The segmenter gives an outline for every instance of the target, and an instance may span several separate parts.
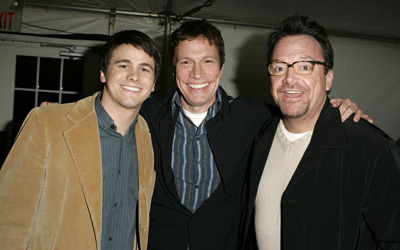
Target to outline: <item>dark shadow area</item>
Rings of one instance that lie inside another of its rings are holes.
[[[82,92],[82,98],[84,98],[94,94],[94,93],[103,89],[103,85],[100,81],[100,63],[101,51],[101,47],[93,47],[85,52],[84,65],[83,81]]]
[[[156,83],[155,90],[150,97],[160,98],[172,96],[176,88],[175,80],[172,74],[172,70],[168,48],[167,44],[169,44],[164,36],[158,36],[153,39],[157,46],[161,54],[162,61],[161,62],[161,69]]]
[[[0,170],[13,144],[15,138],[12,136],[14,127],[11,121],[7,123],[7,124],[4,131],[0,131]]]
[[[400,147],[400,138],[396,140],[396,144]]]
[[[236,70],[236,78],[231,79],[236,86],[238,94],[238,96],[255,98],[260,99],[267,103],[274,104],[270,91],[270,80],[267,72],[265,55],[266,53],[266,39],[264,35],[259,34],[251,37],[235,52],[239,63]]]

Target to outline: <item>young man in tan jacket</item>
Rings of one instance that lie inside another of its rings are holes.
[[[150,204],[155,180],[153,152],[149,131],[145,121],[138,113],[144,100],[148,98],[154,87],[160,67],[160,55],[153,41],[146,35],[138,30],[116,32],[104,46],[101,61],[100,81],[104,83],[103,91],[74,103],[46,106],[33,109],[26,118],[17,139],[0,172],[0,239],[1,249],[85,249],[147,249]]]

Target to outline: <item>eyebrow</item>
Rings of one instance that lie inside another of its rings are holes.
[[[206,55],[202,57],[201,56],[201,60],[209,59],[213,59],[219,61],[219,57],[218,56],[214,56]],[[192,61],[196,59],[193,59],[193,58],[189,56],[184,56],[186,57],[175,57],[177,61],[182,60],[190,60]]]
[[[295,59],[295,63],[297,61],[305,61],[312,60],[316,60],[315,58],[308,56],[304,57],[301,57],[296,60]],[[271,62],[284,62],[284,61],[277,59],[271,59]]]
[[[122,63],[127,63],[132,64],[132,61],[131,61],[127,59],[119,59],[121,60],[117,60],[113,63],[115,64]],[[154,70],[153,66],[149,65],[151,64],[146,63],[142,63],[139,65],[144,66],[150,67],[154,72]]]
[[[304,57],[300,57],[299,60],[315,60],[315,58],[310,56],[306,56]]]

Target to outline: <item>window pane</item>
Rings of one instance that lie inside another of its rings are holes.
[[[75,102],[81,99],[83,97],[79,94],[63,94],[62,97],[62,103],[66,103]]]
[[[29,88],[34,89],[36,88],[36,84],[37,62],[37,57],[27,56],[17,56],[16,61],[16,68],[15,83],[15,87],[20,88]]]
[[[64,59],[63,80],[63,90],[66,91],[71,91],[80,92],[82,91],[83,77],[83,60],[72,60]]]
[[[59,102],[59,94],[57,93],[53,93],[39,92],[38,95],[38,107],[42,102],[46,101],[47,102]]]
[[[16,123],[22,123],[26,116],[29,112],[31,109],[35,107],[35,92],[27,91],[20,91],[16,90],[14,93],[14,101],[13,122]]]
[[[60,75],[61,59],[49,58],[40,58],[39,82],[39,88],[41,89],[52,90],[59,90],[60,84]]]

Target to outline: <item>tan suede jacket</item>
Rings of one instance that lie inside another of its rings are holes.
[[[102,222],[102,182],[101,151],[97,118],[94,106],[95,94],[76,103],[47,106],[33,109],[26,118],[17,139],[0,172],[0,249],[4,250],[33,249],[42,249],[83,250],[100,249]],[[148,127],[144,119],[140,115],[135,130],[138,155],[139,176],[138,239],[135,244],[135,249],[147,250],[149,222],[149,213],[155,178],[153,150]]]

